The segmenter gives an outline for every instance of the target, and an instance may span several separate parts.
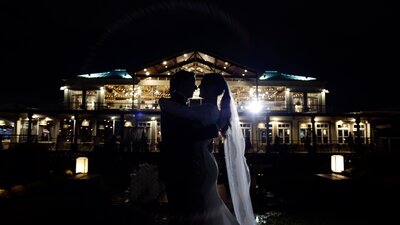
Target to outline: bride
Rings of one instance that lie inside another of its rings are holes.
[[[162,110],[179,117],[195,121],[200,126],[206,126],[212,124],[217,124],[224,139],[224,148],[226,165],[230,191],[235,215],[232,214],[219,195],[217,190],[218,168],[217,162],[209,149],[212,139],[197,141],[192,152],[197,156],[195,161],[197,173],[192,176],[193,180],[187,183],[197,184],[193,187],[192,196],[187,196],[189,200],[198,203],[195,210],[186,215],[182,215],[179,221],[183,224],[210,225],[254,225],[256,224],[249,192],[250,184],[250,176],[249,171],[244,154],[245,144],[239,123],[239,118],[235,104],[231,97],[231,93],[227,84],[222,75],[215,73],[205,74],[200,85],[200,95],[203,99],[203,105],[190,107],[184,106],[167,99],[160,99],[159,103]],[[217,101],[222,94],[220,102]]]

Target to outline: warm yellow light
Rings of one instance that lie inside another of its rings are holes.
[[[86,157],[78,157],[76,160],[76,173],[88,173],[88,158]]]
[[[341,155],[332,155],[331,158],[331,168],[332,172],[334,172],[339,173],[344,171],[344,157]]]
[[[86,127],[90,125],[89,121],[85,119],[86,120],[83,120],[81,125]]]
[[[265,129],[266,128],[265,123],[258,123],[258,128],[261,129]]]
[[[132,122],[130,121],[126,121],[124,125],[126,127],[132,127]]]
[[[39,123],[40,126],[46,126],[47,125],[47,121],[44,119],[42,120],[40,120]]]

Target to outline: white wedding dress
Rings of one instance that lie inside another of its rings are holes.
[[[191,190],[184,193],[188,196],[182,204],[187,204],[187,206],[182,206],[184,209],[181,215],[176,216],[172,224],[199,225],[239,225],[236,218],[223,201],[220,196],[217,190],[218,170],[218,166],[215,157],[209,150],[209,145],[212,139],[206,139],[208,140],[196,141],[190,150],[191,154],[191,166],[182,169],[189,169],[193,175],[189,180],[185,181],[185,187]],[[167,100],[168,101],[160,101],[161,109],[178,117],[183,117],[195,120],[201,126],[216,124],[219,117],[219,110],[215,105],[205,104],[191,108],[179,105]]]

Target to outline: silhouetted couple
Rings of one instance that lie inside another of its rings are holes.
[[[174,225],[252,225],[256,224],[249,193],[250,181],[249,170],[244,156],[245,144],[239,123],[239,117],[227,83],[222,75],[214,73],[204,75],[200,85],[200,96],[203,100],[201,105],[188,107],[187,102],[197,88],[194,73],[181,70],[173,75],[170,81],[170,99],[160,99],[162,140],[161,151],[162,156],[160,168],[160,176],[166,188],[170,213],[169,224]],[[235,214],[232,214],[221,198],[217,190],[218,170],[218,165],[212,153],[212,144],[213,138],[218,136],[219,131],[224,138],[224,150],[230,191]],[[217,100],[222,96],[221,101]]]

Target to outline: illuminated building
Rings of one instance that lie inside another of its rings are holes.
[[[224,75],[230,87],[240,115],[240,121],[246,141],[248,153],[263,153],[287,151],[295,153],[314,151],[323,152],[351,151],[351,143],[368,146],[373,143],[373,127],[371,123],[376,116],[364,113],[334,113],[326,111],[326,83],[309,76],[290,75],[275,71],[258,72],[252,69],[212,55],[197,51],[189,51],[140,68],[134,71],[127,71],[123,69],[79,75],[72,79],[64,79],[65,85],[59,89],[64,93],[64,109],[52,110],[21,111],[18,115],[13,112],[3,112],[0,117],[0,124],[11,129],[7,138],[2,138],[9,143],[34,140],[48,145],[51,150],[67,150],[90,151],[100,148],[112,148],[116,151],[132,152],[141,151],[159,151],[158,145],[162,139],[160,131],[160,112],[157,99],[169,96],[169,79],[172,74],[180,70],[193,71],[196,75],[196,81],[198,86],[204,74],[212,72]],[[195,105],[199,98],[196,91],[191,103]],[[215,152],[219,141],[215,139]]]

